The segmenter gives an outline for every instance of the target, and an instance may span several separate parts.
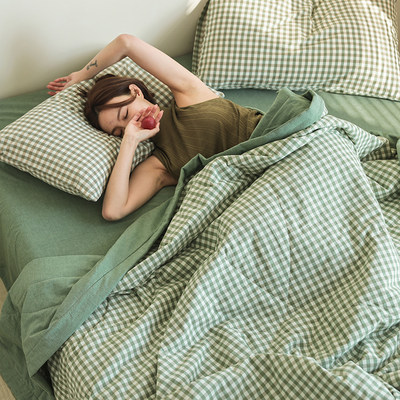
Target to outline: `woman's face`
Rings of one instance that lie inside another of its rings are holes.
[[[143,94],[137,86],[133,84],[129,86],[132,95],[123,95],[115,97],[105,104],[116,104],[124,101],[136,95],[134,101],[124,106],[106,109],[99,112],[98,118],[101,129],[105,132],[113,135],[122,137],[126,126],[135,114],[153,104],[144,98]]]

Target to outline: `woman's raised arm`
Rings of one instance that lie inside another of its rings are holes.
[[[84,67],[79,71],[73,72],[69,75],[64,77],[58,78],[48,84],[47,87],[50,91],[48,94],[53,95],[68,87],[85,80],[92,78],[104,69],[121,60],[126,56],[125,41],[123,35],[120,35],[111,42],[104,48]]]
[[[103,49],[84,67],[80,71],[74,72],[66,77],[59,78],[54,81],[49,83],[47,87],[51,90],[50,94],[54,94],[76,83],[93,77],[104,69],[126,57],[129,57],[142,68],[151,74],[169,87],[173,94],[178,106],[185,106],[197,103],[217,97],[201,80],[173,59],[155,47],[134,36],[127,34],[121,34],[111,42]]]

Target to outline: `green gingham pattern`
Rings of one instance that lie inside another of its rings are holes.
[[[103,192],[109,175],[117,157],[121,139],[103,133],[90,126],[83,115],[84,99],[78,94],[80,88],[88,89],[94,85],[95,80],[92,79],[73,86],[46,100],[17,120],[0,131],[0,160],[26,172],[66,192],[94,201],[98,200]],[[118,75],[134,76],[144,81],[147,86],[156,94],[156,99],[161,106],[167,106],[172,99],[172,95],[167,86],[135,64],[132,60],[126,58],[101,72],[99,77],[107,73]],[[134,167],[149,156],[155,147],[151,141],[139,143],[132,165]]]
[[[128,272],[109,296],[48,362],[56,399],[274,399],[318,400],[325,399],[400,399],[400,354],[398,349],[400,320],[400,257],[386,226],[399,225],[399,162],[385,140],[372,136],[350,123],[325,115],[316,124],[285,139],[261,146],[242,154],[218,157],[188,182],[178,203],[176,213],[162,239],[145,258]]]
[[[276,90],[285,86],[293,90],[313,89],[341,93],[363,95],[400,100],[400,64],[397,46],[397,35],[395,19],[395,0],[340,0],[318,1],[303,0],[293,1],[258,0],[209,0],[198,22],[193,53],[193,71],[205,82],[215,88],[263,88]]]

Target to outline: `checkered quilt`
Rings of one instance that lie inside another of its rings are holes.
[[[400,168],[395,153],[383,139],[371,135],[351,124],[324,113],[318,120],[286,137],[279,137],[279,127],[269,132],[277,138],[238,154],[226,154],[215,158],[185,184],[176,203],[174,215],[165,232],[123,277],[107,297],[49,360],[48,365],[55,394],[58,399],[318,399],[400,399],[400,229]],[[261,137],[256,131],[252,140],[257,141]]]

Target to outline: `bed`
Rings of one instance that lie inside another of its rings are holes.
[[[199,154],[183,168],[177,187],[164,188],[150,202],[121,221],[110,223],[101,218],[101,195],[118,149],[118,142],[90,130],[80,116],[80,105],[74,88],[49,100],[44,90],[0,101],[0,233],[0,273],[9,292],[0,317],[0,372],[17,399],[168,399],[400,399],[400,170],[399,161],[400,70],[393,1],[279,2],[210,0],[207,4],[198,23],[193,53],[176,58],[231,101],[260,110],[265,114],[249,140],[207,160]],[[128,60],[121,60],[110,72],[145,74]],[[81,150],[82,131],[99,146],[93,155]],[[170,100],[169,92],[146,75],[165,103]],[[73,116],[60,133],[59,109]],[[356,44],[344,49],[332,40],[353,39]],[[137,163],[152,151],[151,142],[141,148]],[[72,147],[71,154],[61,156],[60,147]],[[52,125],[57,128],[53,151]],[[330,54],[314,52],[321,45]],[[76,168],[85,170],[78,182]],[[44,123],[43,138],[37,127]]]

